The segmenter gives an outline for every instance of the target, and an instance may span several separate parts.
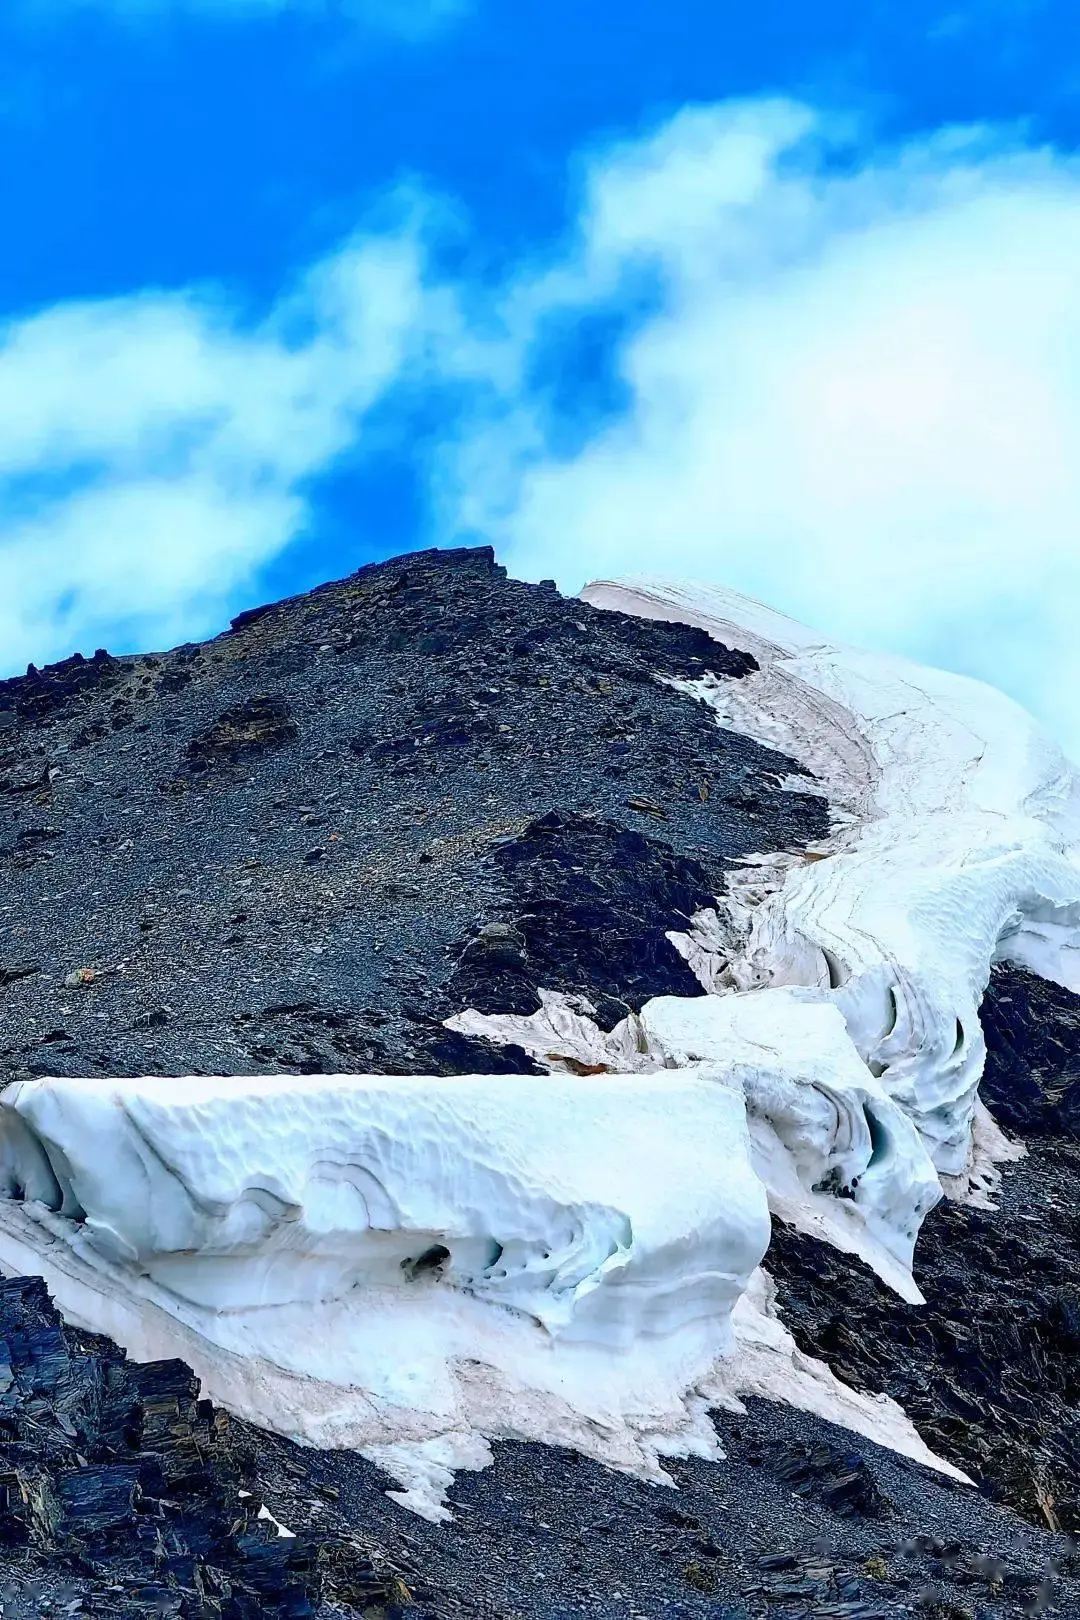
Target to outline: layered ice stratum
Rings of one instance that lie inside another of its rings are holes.
[[[184,1356],[220,1403],[302,1442],[360,1448],[395,1476],[408,1505],[438,1517],[455,1468],[483,1466],[493,1438],[546,1440],[663,1483],[665,1454],[720,1455],[708,1408],[750,1393],[789,1400],[947,1472],[892,1401],[854,1393],[796,1348],[775,1314],[765,1260],[772,1214],[864,1259],[907,1300],[920,1300],[910,1267],[921,1220],[941,1195],[986,1198],[1009,1147],[977,1100],[984,1050],[977,1011],[994,960],[1007,958],[1080,990],[1080,784],[1058,749],[1013,702],[975,682],[827,643],[765,607],[729,592],[649,582],[594,584],[583,595],[596,606],[693,623],[757,656],[759,672],[743,680],[678,683],[726,724],[781,748],[816,776],[834,808],[834,834],[820,848],[746,863],[713,908],[670,937],[703,984],[700,998],[658,998],[608,1033],[587,1003],[549,993],[533,1016],[458,1014],[454,1027],[523,1046],[549,1071],[545,1076],[48,1079],[11,1085],[0,1097],[0,1267],[43,1275],[68,1319],[111,1335],[137,1357]]]

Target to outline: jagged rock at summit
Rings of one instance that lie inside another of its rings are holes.
[[[0,684],[0,998],[4,1079],[265,1075],[547,1076],[551,1051],[447,1027],[463,1013],[528,1029],[557,996],[599,1043],[617,1040],[655,998],[701,997],[702,917],[745,881],[747,858],[797,863],[831,837],[830,774],[716,719],[750,710],[774,675],[768,664],[679,618],[638,617],[512,580],[480,549],[396,558],[310,594],[243,614],[216,640],[158,655],[77,657]],[[776,1219],[767,1264],[794,1341],[861,1393],[897,1399],[930,1449],[976,1482],[965,1487],[822,1417],[759,1397],[710,1418],[728,1459],[671,1458],[672,1491],[551,1445],[497,1440],[492,1466],[458,1475],[448,1491],[453,1521],[429,1524],[384,1494],[395,1480],[353,1451],[303,1448],[201,1402],[181,1363],[132,1363],[108,1340],[63,1323],[38,1282],[0,1284],[0,1325],[12,1379],[0,1397],[0,1596],[6,1613],[246,1615],[707,1616],[711,1620],[1080,1614],[1080,1567],[1061,1531],[1075,1530],[1080,1349],[1075,1282],[1080,1245],[1080,1168],[1076,1156],[1077,998],[1023,966],[997,967],[981,1015],[989,1051],[981,1095],[1001,1127],[1026,1141],[1028,1158],[1003,1166],[998,1211],[945,1201],[926,1216],[913,1270],[927,1304],[901,1301],[865,1265]],[[601,1068],[584,1048],[555,1054],[565,1079]],[[447,1251],[418,1259],[437,1275]],[[838,1176],[825,1192],[852,1196]]]

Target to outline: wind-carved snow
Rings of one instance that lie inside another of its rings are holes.
[[[865,1260],[906,1299],[919,1300],[910,1265],[920,1223],[942,1191],[986,1202],[1008,1146],[976,1098],[984,1053],[977,1009],[994,958],[1008,958],[1080,989],[1080,790],[1065,760],[1013,703],[975,683],[833,646],[746,598],[649,582],[589,587],[594,605],[696,624],[757,656],[761,669],[742,681],[673,682],[732,726],[782,749],[815,776],[779,779],[785,791],[827,791],[834,831],[816,848],[743,861],[715,906],[669,937],[703,984],[700,998],[657,998],[607,1032],[586,1002],[549,993],[533,1016],[459,1014],[454,1027],[523,1046],[550,1072],[537,1076],[37,1080],[0,1094],[0,1268],[42,1274],[69,1319],[113,1336],[136,1357],[184,1356],[221,1404],[305,1443],[356,1447],[396,1476],[407,1504],[437,1518],[455,1469],[485,1466],[496,1437],[560,1443],[662,1483],[666,1455],[721,1455],[708,1409],[754,1394],[791,1401],[945,1472],[897,1405],[850,1390],[797,1348],[776,1314],[763,1261],[772,1213]]]
[[[825,857],[794,863],[774,891],[755,906],[700,917],[682,948],[707,989],[724,977],[736,989],[799,985],[821,989],[841,1009],[858,1052],[917,1127],[941,1175],[962,1178],[970,1168],[977,1089],[986,1054],[977,1012],[994,960],[1011,960],[1074,990],[1080,989],[1080,780],[1055,743],[1010,698],[973,680],[828,642],[783,616],[734,592],[646,581],[590,585],[582,595],[596,606],[699,625],[720,640],[753,653],[762,668],[740,683],[686,682],[682,688],[714,706],[721,720],[774,742],[827,783],[831,802],[846,818]]]
[[[654,999],[609,1032],[558,994],[545,993],[541,1011],[532,1015],[482,1015],[472,1010],[450,1020],[451,1028],[506,1044],[517,1044],[550,1070],[600,1067],[618,1072],[681,1071],[689,1065],[706,1064],[701,1072],[734,1089],[745,1101],[754,1169],[768,1191],[772,1212],[810,1234],[861,1256],[906,1300],[922,1301],[911,1274],[914,1244],[924,1216],[942,1196],[940,1181],[916,1127],[856,1054],[839,1009],[798,988],[769,993]]]
[[[768,1246],[770,1227],[765,1191],[753,1169],[742,1094],[695,1065],[674,1074],[609,1077],[273,1077],[171,1080],[42,1080],[12,1085],[0,1102],[0,1264],[42,1274],[68,1319],[113,1336],[138,1358],[182,1354],[215,1399],[307,1443],[355,1447],[384,1464],[411,1489],[410,1503],[436,1515],[449,1469],[484,1462],[489,1436],[550,1440],[661,1481],[664,1450],[719,1452],[696,1384],[731,1347],[731,1315]]]

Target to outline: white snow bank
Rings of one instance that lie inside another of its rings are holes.
[[[211,1397],[301,1441],[357,1447],[400,1468],[423,1504],[428,1462],[475,1455],[477,1434],[551,1440],[660,1479],[663,1447],[716,1448],[701,1405],[686,1395],[731,1343],[731,1313],[770,1240],[766,1193],[753,1171],[742,1094],[691,1066],[677,1074],[609,1077],[285,1077],[116,1081],[42,1080],[12,1085],[0,1101],[0,1265],[43,1274],[68,1318],[115,1337],[137,1358],[180,1354],[194,1366]]]
[[[783,749],[821,777],[844,818],[830,849],[793,864],[759,904],[740,905],[737,891],[715,916],[704,914],[681,946],[707,988],[800,985],[818,988],[842,1009],[857,1050],[919,1129],[940,1173],[960,1177],[970,1166],[975,1098],[986,1052],[977,1013],[994,959],[1010,959],[1074,990],[1080,990],[1080,779],[1054,742],[1010,699],[977,681],[831,643],[752,600],[721,589],[649,580],[593,584],[581,594],[595,606],[699,625],[720,641],[753,652],[762,669],[741,682],[709,680],[676,684],[713,705],[722,721]]]
[[[655,998],[609,1033],[557,994],[545,993],[541,1011],[532,1015],[483,1015],[471,1010],[448,1021],[451,1028],[505,1044],[516,1043],[549,1069],[602,1067],[627,1071],[681,1071],[689,1065],[708,1064],[699,1072],[737,1090],[745,1100],[755,1170],[767,1188],[773,1213],[815,1236],[860,1255],[908,1301],[922,1302],[910,1272],[915,1240],[925,1214],[941,1197],[940,1181],[915,1126],[858,1057],[839,1010],[804,989],[717,996]]]

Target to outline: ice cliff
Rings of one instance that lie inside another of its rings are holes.
[[[979,682],[824,641],[789,619],[732,592],[644,581],[591,585],[583,595],[596,606],[694,623],[754,654],[760,666],[736,695],[709,679],[683,686],[716,708],[720,720],[781,744],[828,784],[830,799],[845,818],[822,859],[795,861],[764,902],[742,909],[736,896],[717,916],[703,916],[683,946],[706,988],[750,989],[791,983],[823,988],[841,1009],[859,1054],[917,1126],[941,1174],[960,1177],[970,1166],[972,1124],[985,1052],[977,1012],[994,960],[1011,960],[1073,990],[1080,989],[1080,779],[1055,743],[1011,699]]]
[[[897,1407],[854,1394],[796,1351],[773,1313],[763,1272],[771,1213],[867,1261],[906,1299],[919,1299],[910,1268],[921,1221],[939,1197],[984,1191],[1006,1146],[977,1100],[984,1052],[977,1010],[994,960],[1007,959],[1080,989],[1080,785],[1063,756],[1014,703],[975,682],[833,645],[734,593],[648,581],[592,585],[583,595],[593,606],[692,624],[757,658],[758,671],[739,681],[679,679],[687,702],[707,702],[720,723],[782,748],[819,779],[836,816],[832,838],[816,848],[756,862],[670,939],[702,983],[700,998],[658,997],[609,1031],[589,1004],[550,993],[536,1014],[459,1012],[454,1029],[524,1048],[548,1074],[393,1078],[364,1076],[25,1081],[0,1096],[0,1266],[44,1275],[68,1317],[114,1336],[136,1356],[183,1355],[218,1401],[310,1443],[359,1447],[398,1476],[410,1502],[434,1514],[453,1467],[480,1465],[494,1436],[549,1440],[661,1480],[665,1453],[717,1451],[706,1407],[752,1392],[790,1399],[933,1463]]]

